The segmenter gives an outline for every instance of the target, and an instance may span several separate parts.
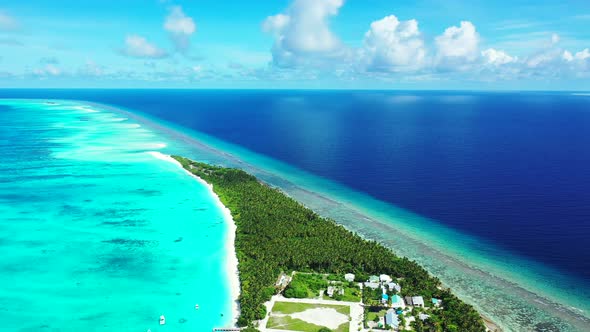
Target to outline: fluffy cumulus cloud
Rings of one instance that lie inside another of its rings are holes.
[[[424,44],[418,28],[418,22],[414,19],[406,21],[399,21],[396,16],[391,15],[379,20],[371,23],[370,30],[366,32],[364,39],[363,48],[361,51],[361,56],[366,65],[368,70],[383,71],[402,71],[415,70],[420,68],[424,65],[426,52]]]
[[[131,57],[142,58],[151,58],[155,59],[167,57],[167,52],[162,49],[151,43],[145,38],[141,36],[137,35],[130,35],[126,37],[125,43],[125,47],[121,50],[121,54]]]
[[[469,21],[462,21],[457,25],[446,28],[441,34],[430,40],[425,39],[419,29],[418,21],[414,19],[402,21],[392,14],[371,23],[359,48],[343,44],[330,28],[330,20],[335,17],[344,4],[344,0],[294,0],[284,12],[267,18],[263,23],[263,30],[273,36],[272,56],[273,64],[277,67],[297,68],[299,75],[312,72],[317,78],[320,71],[324,74],[339,73],[340,77],[356,77],[364,75],[368,77],[412,77],[480,79],[488,81],[543,77],[547,78],[590,75],[590,50],[586,49],[573,53],[560,48],[560,35],[552,34],[536,48],[530,47],[531,51],[519,57],[513,55],[498,47],[480,48],[481,40],[475,24]]]
[[[472,62],[478,59],[479,55],[479,36],[473,23],[466,21],[462,21],[459,26],[453,26],[446,29],[442,35],[436,37],[435,42],[437,49],[437,64],[446,67],[461,67],[467,62]]]
[[[180,6],[172,6],[164,24],[164,28],[169,34],[177,50],[177,51],[185,53],[190,47],[190,38],[196,31],[196,25],[193,19],[185,14]]]
[[[569,51],[564,51],[562,56],[564,60],[568,62],[577,61],[583,61],[589,59],[590,59],[590,49],[587,48],[583,50],[574,54],[573,54]]]
[[[13,31],[18,29],[19,27],[17,20],[4,11],[0,10],[0,31]]]
[[[575,53],[566,50],[562,54],[562,58],[576,75],[577,76],[590,76],[590,49],[586,48],[585,49]]]
[[[280,67],[293,67],[323,62],[330,58],[341,57],[344,52],[343,45],[330,29],[329,24],[329,19],[337,14],[343,4],[343,0],[295,0],[285,12],[277,15],[268,17],[263,24],[263,29],[274,36],[274,43],[272,49],[273,63]]]
[[[516,62],[518,60],[517,57],[510,56],[510,55],[503,51],[494,49],[490,48],[481,52],[481,56],[483,57],[484,64],[496,66],[500,66]]]

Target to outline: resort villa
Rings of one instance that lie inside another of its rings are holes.
[[[388,283],[388,287],[390,291],[394,291],[399,293],[401,290],[401,286],[400,286],[397,284],[393,282],[389,282],[391,283]]]
[[[385,322],[386,326],[388,326],[392,327],[397,330],[399,327],[399,323],[400,323],[396,312],[392,309],[389,309],[386,314],[385,317]]]
[[[387,283],[392,282],[392,278],[388,275],[384,274],[381,274],[379,277],[379,281],[383,283]]]
[[[424,301],[422,296],[413,296],[411,299],[412,305],[416,307],[424,307]]]
[[[391,303],[391,305],[392,307],[397,309],[398,308],[402,309],[405,308],[404,300],[399,296],[397,295],[393,295],[391,298],[392,305]]]

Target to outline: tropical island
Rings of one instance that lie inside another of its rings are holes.
[[[462,301],[442,286],[439,280],[413,261],[396,255],[378,242],[366,240],[333,221],[322,217],[276,189],[261,182],[255,177],[239,169],[225,168],[197,162],[178,156],[172,156],[185,170],[209,183],[224,205],[230,210],[236,226],[235,244],[241,290],[239,295],[240,315],[236,323],[247,331],[255,331],[259,328],[290,329],[309,331],[352,331],[353,321],[358,320],[358,330],[467,331],[480,332],[487,331],[483,320],[475,309]],[[341,323],[330,328],[324,325],[311,323],[301,315],[315,311],[317,316],[334,314],[332,321],[342,318]]]

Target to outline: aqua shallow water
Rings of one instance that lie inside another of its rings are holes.
[[[0,101],[0,254],[0,330],[13,331],[147,331],[210,331],[212,327],[230,325],[232,318],[229,276],[226,272],[226,251],[227,224],[206,187],[189,177],[176,165],[156,158],[149,153],[165,149],[166,139],[119,114],[71,103],[48,104],[43,101]],[[158,323],[160,314],[166,315],[167,324],[161,327]]]

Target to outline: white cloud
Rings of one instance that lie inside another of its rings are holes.
[[[147,41],[147,39],[141,36],[137,35],[130,35],[126,37],[125,44],[125,48],[121,50],[122,54],[127,56],[139,58],[163,58],[167,56],[167,52],[159,48],[155,45]]]
[[[56,66],[52,64],[49,64],[44,67],[33,70],[33,73],[37,76],[60,76],[62,73],[61,69]]]
[[[477,34],[475,26],[470,21],[462,21],[459,27],[455,26],[447,28],[441,36],[436,37],[435,41],[438,48],[439,55],[443,57],[464,57],[472,59],[476,58],[479,41],[479,35]]]
[[[193,19],[185,14],[180,6],[172,6],[168,15],[164,23],[164,29],[169,33],[171,38],[175,45],[176,49],[180,52],[186,52],[190,47],[190,38],[196,31],[196,25]]]
[[[437,49],[437,60],[438,64],[444,67],[464,67],[465,62],[471,62],[477,59],[480,55],[478,51],[479,49],[479,36],[474,25],[468,21],[462,21],[459,27],[453,26],[446,29],[443,34],[435,38],[435,41]]]
[[[19,28],[19,24],[15,19],[5,12],[4,11],[0,11],[0,31],[11,31],[16,30]]]
[[[492,65],[497,66],[513,63],[517,61],[517,57],[510,56],[510,55],[503,51],[494,49],[490,48],[480,53],[484,59],[484,64]]]
[[[583,50],[574,54],[567,50],[563,52],[563,59],[569,62],[577,60],[582,60],[590,59],[590,49],[587,48]]]
[[[343,0],[295,0],[286,11],[287,12],[268,17],[263,24],[264,31],[273,34],[275,39],[272,49],[273,60],[274,64],[283,67],[290,67],[313,63],[342,55],[343,45],[329,28],[329,18],[336,15],[343,4]]]
[[[267,18],[263,23],[263,31],[269,33],[273,33],[280,34],[287,25],[289,24],[290,18],[288,15],[282,14],[278,14],[276,15],[267,17]]]
[[[369,70],[400,71],[414,70],[423,67],[426,53],[425,47],[418,28],[418,24],[417,20],[399,21],[395,15],[390,15],[380,20],[372,22],[370,30],[365,33],[364,44],[362,51],[362,56]]]
[[[563,54],[557,49],[548,50],[543,52],[539,52],[528,57],[524,63],[526,67],[531,68],[536,68],[547,67],[555,64],[563,58],[560,54]]]

